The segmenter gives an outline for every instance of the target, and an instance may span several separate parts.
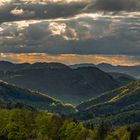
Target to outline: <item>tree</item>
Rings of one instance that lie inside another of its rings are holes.
[[[101,122],[100,126],[98,127],[97,134],[98,140],[104,140],[106,137],[108,133],[109,129],[108,125],[104,122]]]

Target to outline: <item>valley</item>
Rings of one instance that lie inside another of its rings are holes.
[[[0,79],[1,77],[0,86],[0,114],[5,116],[5,121],[0,116],[0,122],[3,122],[3,126],[0,129],[0,138],[5,139],[12,139],[16,140],[21,139],[30,139],[32,138],[44,140],[48,138],[54,140],[77,140],[81,139],[86,140],[98,140],[101,136],[101,140],[118,140],[114,138],[115,135],[119,140],[123,137],[126,140],[132,137],[134,132],[136,132],[135,137],[139,138],[140,112],[140,80],[126,74],[113,72],[107,73],[95,67],[87,66],[89,67],[70,68],[69,66],[59,63],[46,63],[24,64],[16,64],[8,62],[0,62]],[[15,118],[12,123],[10,120],[14,114]],[[24,121],[20,116],[20,120],[17,120],[19,116],[23,115]],[[31,129],[33,121],[35,121],[35,126]],[[27,129],[26,123],[29,121]],[[2,133],[5,128],[5,132],[3,135]],[[18,135],[14,133],[15,129]],[[50,124],[48,126],[43,123]],[[27,119],[26,116],[30,116]],[[20,126],[22,122],[23,126]],[[118,138],[122,135],[120,139]]]

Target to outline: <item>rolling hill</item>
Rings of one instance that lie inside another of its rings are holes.
[[[70,67],[74,69],[81,67],[90,67],[88,66],[92,67],[96,67],[104,71],[109,73],[112,72],[117,73],[121,73],[125,74],[130,75],[133,77],[138,78],[140,78],[140,74],[139,70],[140,72],[140,67],[139,65],[133,66],[116,66],[109,64],[105,63],[97,64],[97,65],[90,63],[82,63],[84,64],[79,64],[71,65]]]
[[[16,105],[31,106],[36,109],[43,110],[47,110],[51,112],[59,113],[64,114],[71,113],[75,112],[75,109],[70,105],[66,105],[57,100],[39,92],[34,91],[17,87],[17,86],[6,83],[7,82],[0,81],[0,108],[5,108],[9,105],[10,108],[12,104],[13,105]]]
[[[104,92],[120,87],[122,84],[121,82],[114,78],[110,75],[95,67],[85,67],[81,68],[73,69],[63,64],[59,63],[46,63],[24,64],[13,64],[9,62],[0,62],[0,78],[5,81],[9,83],[15,84],[20,87],[27,88],[40,91],[41,92],[47,93],[48,95],[65,102],[77,104],[83,101],[99,95]]]
[[[109,119],[109,118],[114,121],[115,119],[118,120],[124,120],[124,116],[126,118],[132,118],[127,120],[126,121],[128,122],[130,121],[134,123],[135,121],[140,123],[139,117],[140,115],[140,80],[138,80],[136,81],[131,83],[127,85],[112,91],[108,92],[105,93],[100,96],[99,96],[88,101],[84,102],[77,106],[77,108],[79,111],[78,117],[79,115],[80,117],[78,118],[85,120],[89,120],[95,118],[103,118],[103,120]],[[125,120],[124,122],[125,123]]]

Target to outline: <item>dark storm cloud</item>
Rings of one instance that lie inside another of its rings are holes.
[[[83,13],[90,13],[100,11],[109,12],[128,11],[139,11],[140,9],[140,1],[138,0],[90,0],[86,2],[81,1],[73,2],[65,3],[67,2],[47,2],[47,1],[43,3],[28,3],[18,0],[14,0],[10,3],[6,4],[2,6],[0,6],[0,22],[12,21],[30,19],[46,19],[65,18],[75,16],[75,15]]]
[[[140,27],[139,29],[140,23],[139,14],[133,12],[129,14],[126,12],[115,16],[109,15],[100,16],[92,15],[86,15],[81,17],[74,18],[70,20],[64,20],[42,21],[35,23],[31,23],[24,27],[21,28],[22,22],[7,24],[2,24],[2,29],[1,38],[0,42],[1,42],[0,52],[11,52],[15,53],[19,52],[28,53],[39,53],[44,52],[42,53],[57,54],[116,54],[135,55],[139,55],[140,49]]]
[[[86,6],[86,3],[74,2],[68,3],[70,4],[64,3],[51,3],[51,2],[44,4],[46,3],[28,3],[28,4],[20,2],[16,3],[13,3],[13,2],[6,5],[0,7],[0,22],[13,21],[23,20],[26,19],[48,19],[63,18],[70,17],[78,14],[82,12],[81,10]],[[21,13],[17,13],[20,11],[22,11]]]
[[[95,10],[108,11],[117,11],[115,12],[120,11],[139,11],[140,9],[140,1],[138,0],[93,0],[93,3],[90,3],[87,7],[87,11],[88,9],[90,13],[91,10]]]
[[[0,23],[1,21],[0,30],[0,52],[25,53],[40,53],[40,52],[52,54],[115,54],[136,55],[140,54],[140,16],[140,0],[91,0],[86,3],[84,2],[74,2],[66,3],[62,2],[58,3],[54,3],[50,2],[46,3],[28,3],[18,0],[12,0],[14,2],[0,6]],[[98,11],[103,11],[104,14],[99,15]],[[17,23],[13,21],[21,21]],[[46,20],[39,20],[41,19],[48,19]],[[62,19],[56,19],[58,18],[64,18]],[[36,20],[29,20],[34,19]]]

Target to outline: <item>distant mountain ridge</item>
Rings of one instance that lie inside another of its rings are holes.
[[[71,68],[76,69],[82,67],[96,67],[96,65],[91,63],[79,63],[81,64],[76,64],[70,65]]]
[[[97,64],[97,65],[90,63],[82,63],[84,64],[80,64],[70,65],[71,68],[86,67],[90,67],[88,66],[95,67],[96,67],[106,72],[111,72],[122,73],[130,75],[136,78],[140,78],[140,65],[132,66],[114,66],[110,64],[105,63]]]
[[[76,104],[81,102],[82,101],[87,100],[93,97],[97,96],[106,91],[112,90],[121,86],[122,86],[122,82],[121,82],[114,78],[109,74],[95,67],[85,67],[74,69],[73,69],[66,65],[59,63],[44,63],[26,64],[28,63],[20,64],[15,64],[8,62],[0,62],[0,79],[1,79],[10,83],[15,84],[20,87],[27,88],[40,91],[46,93],[51,96],[60,100],[70,103],[74,103]]]
[[[50,63],[45,63],[45,62],[43,63],[39,62],[31,64],[29,63],[14,63],[6,61],[0,61],[0,71],[14,71],[27,69],[40,68],[48,68],[52,69],[55,68],[53,69],[57,68],[61,69],[62,68],[69,68],[68,66],[61,63],[52,62]]]

